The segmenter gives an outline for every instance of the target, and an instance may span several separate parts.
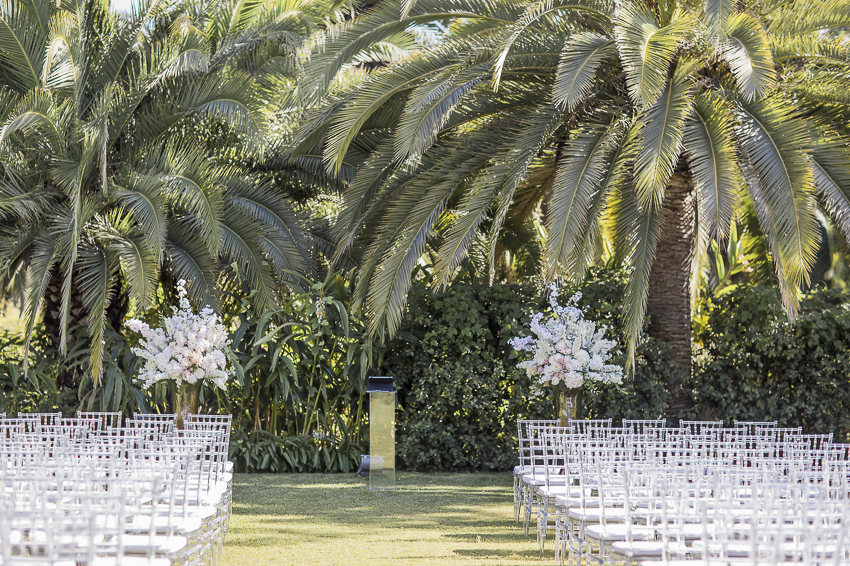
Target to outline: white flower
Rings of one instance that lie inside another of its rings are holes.
[[[616,342],[604,339],[606,327],[597,328],[594,322],[586,320],[582,311],[576,306],[581,297],[580,293],[574,294],[566,306],[559,305],[557,288],[553,283],[550,287],[549,300],[551,315],[537,313],[532,316],[530,328],[534,336],[516,337],[509,342],[517,352],[529,352],[530,358],[519,363],[518,368],[525,370],[529,378],[535,378],[539,385],[562,384],[571,388],[582,387],[584,380],[615,383],[622,383],[622,368],[616,365],[604,363],[611,358],[610,350],[616,346]]]
[[[232,370],[227,369],[227,359],[225,352],[230,345],[225,327],[211,308],[205,308],[198,314],[194,313],[188,300],[184,279],[177,284],[180,308],[175,310],[172,316],[164,319],[162,328],[151,329],[146,323],[138,320],[127,321],[125,325],[142,336],[138,347],[131,350],[146,362],[138,377],[143,387],[147,388],[159,381],[171,379],[179,385],[183,383],[196,383],[206,379],[219,388],[225,389],[227,380],[233,374]]]

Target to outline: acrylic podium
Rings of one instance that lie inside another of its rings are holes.
[[[368,390],[370,402],[370,428],[369,491],[395,490],[395,415],[396,393],[392,377],[370,377]]]

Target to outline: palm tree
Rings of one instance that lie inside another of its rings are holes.
[[[794,316],[798,289],[805,284],[818,247],[819,231],[815,215],[819,204],[850,237],[850,168],[847,131],[848,48],[836,28],[850,24],[846,3],[829,0],[778,2],[715,0],[550,0],[524,3],[478,0],[385,2],[349,26],[332,31],[305,71],[317,91],[325,88],[350,57],[350,51],[410,25],[452,19],[440,46],[376,72],[354,90],[332,92],[325,106],[307,119],[292,154],[322,151],[328,171],[339,171],[351,152],[371,152],[347,189],[337,232],[339,252],[361,257],[357,293],[364,303],[372,333],[390,335],[398,328],[414,267],[426,248],[436,248],[435,284],[446,285],[469,256],[486,255],[491,277],[498,259],[499,239],[506,226],[523,224],[539,213],[546,230],[542,267],[547,279],[583,276],[602,238],[610,237],[617,254],[631,267],[624,314],[625,337],[631,362],[647,313],[650,318],[648,333],[670,344],[673,359],[688,370],[691,362],[690,291],[695,264],[712,238],[725,239],[742,201],[751,201],[767,239],[788,315]],[[674,416],[686,402],[681,396],[670,401]]]
[[[11,0],[0,4],[0,157],[4,172],[0,184],[0,267],[5,281],[15,281],[26,273],[25,310],[27,346],[39,312],[63,355],[73,339],[68,330],[85,323],[91,344],[90,370],[96,383],[101,371],[106,325],[120,323],[128,299],[144,310],[155,299],[159,283],[186,278],[190,297],[197,306],[217,303],[216,281],[244,273],[260,312],[275,307],[281,278],[288,272],[311,273],[311,238],[302,216],[285,189],[269,175],[248,171],[245,164],[262,156],[275,110],[285,103],[287,82],[296,76],[302,41],[317,29],[314,16],[299,3],[285,0],[261,3],[234,1],[195,3],[139,2],[128,17],[116,15],[106,0]]]

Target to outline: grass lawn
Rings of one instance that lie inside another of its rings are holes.
[[[350,474],[237,475],[234,479],[233,514],[224,555],[224,566],[242,566],[271,564],[320,566],[473,564],[478,565],[506,565],[541,564],[534,535],[526,540],[520,527],[513,527],[512,478],[510,474],[443,474],[399,473],[396,492],[368,492],[367,481]],[[551,563],[551,536],[545,563]]]

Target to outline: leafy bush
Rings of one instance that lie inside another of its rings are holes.
[[[507,342],[514,336],[527,334],[531,313],[546,308],[545,296],[539,288],[529,285],[501,285],[491,286],[455,283],[444,294],[432,294],[423,283],[416,283],[409,297],[409,311],[402,324],[403,336],[392,343],[385,354],[384,371],[396,378],[398,393],[397,455],[400,466],[418,470],[502,470],[510,468],[515,461],[516,423],[517,418],[553,418],[554,402],[550,391],[536,397],[532,396],[532,380],[516,367],[518,357]],[[599,386],[586,392],[584,403],[587,416],[620,418],[657,418],[665,409],[665,390],[663,385],[671,370],[663,347],[649,342],[641,346],[638,357],[637,379],[627,379],[622,391],[610,386]],[[588,313],[588,317],[609,326],[609,335],[618,338],[624,275],[616,269],[593,270],[584,285],[563,287],[562,295],[565,299],[580,289],[583,294],[580,304]],[[617,362],[625,361],[621,350]]]
[[[242,429],[234,429],[231,441],[230,459],[234,462],[238,471],[251,473],[268,472],[278,473],[289,472],[349,472],[355,467],[364,446],[349,442],[342,438],[313,436],[275,435],[263,430],[248,432]]]
[[[234,436],[233,457],[242,470],[249,471],[347,471],[357,468],[360,454],[365,451],[367,370],[373,357],[372,340],[365,334],[362,320],[349,314],[350,300],[350,280],[334,273],[323,283],[311,284],[306,289],[293,283],[284,310],[257,316],[250,298],[243,301],[239,327],[232,335],[236,379],[232,380],[226,396],[219,396],[218,405],[234,415],[235,429],[241,431],[239,436]]]
[[[0,336],[0,411],[10,416],[16,416],[18,412],[29,412],[36,411],[53,412],[66,409],[73,404],[72,396],[56,387],[56,378],[58,363],[51,356],[45,355],[47,342],[43,332],[37,332],[29,359],[29,371],[25,372],[21,362],[23,358],[23,339],[22,335],[1,331]]]
[[[832,290],[818,290],[804,297],[796,323],[792,324],[782,310],[779,292],[773,288],[759,286],[741,288],[708,304],[704,310],[706,323],[697,338],[702,347],[697,363],[694,396],[699,408],[706,413],[711,412],[730,423],[732,419],[779,421],[780,426],[801,426],[808,432],[835,433],[839,439],[846,442],[850,424],[850,307],[846,296]]]

